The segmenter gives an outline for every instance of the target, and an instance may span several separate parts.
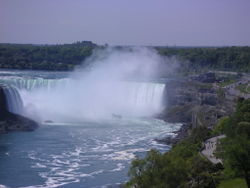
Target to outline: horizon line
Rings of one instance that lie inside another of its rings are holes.
[[[107,44],[109,43],[99,44],[89,40],[82,40],[84,41],[77,41],[70,43],[24,43],[4,42],[0,42],[0,45],[4,44],[9,45],[26,45],[43,46],[47,46],[64,45],[76,44],[79,42],[79,43],[86,42],[90,42],[95,45],[100,46],[121,47],[159,47],[182,48],[197,48],[195,47],[202,48],[215,48],[232,47],[250,47],[250,45],[174,45],[167,45],[169,44],[163,45],[143,45],[125,44]]]

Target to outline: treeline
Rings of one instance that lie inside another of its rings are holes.
[[[0,44],[0,68],[21,69],[29,69],[52,70],[72,70],[74,66],[82,63],[86,58],[92,54],[93,49],[98,48],[102,48],[105,46],[98,46],[90,41],[84,41],[71,44],[55,45],[43,45],[21,44]],[[161,47],[155,47],[159,54],[170,57],[176,57],[181,63],[179,72],[199,71],[203,69],[209,69],[246,72],[250,72],[250,47],[234,47],[212,48],[200,48]],[[124,47],[117,47],[117,49],[121,49]]]
[[[149,151],[145,158],[138,158],[133,161],[129,172],[130,179],[126,185],[126,187],[148,188],[172,188],[191,187],[214,188],[218,186],[221,182],[225,182],[237,178],[242,178],[243,183],[249,187],[250,187],[250,99],[246,100],[239,100],[236,112],[232,116],[223,118],[217,125],[213,131],[208,130],[206,127],[199,127],[192,130],[192,134],[186,139],[176,145],[168,152],[162,154],[155,150]],[[205,139],[219,134],[225,134],[226,138],[222,139],[220,144],[217,148],[216,156],[223,159],[223,167],[220,163],[215,165],[202,156],[199,152],[202,148],[202,143]]]
[[[43,45],[21,44],[0,44],[0,68],[19,69],[52,70],[72,70],[75,65],[79,65],[87,57],[91,55],[93,49],[97,47],[97,45],[89,41],[84,41],[82,42],[77,42],[72,44],[56,45]]]
[[[218,47],[190,48],[156,47],[157,51],[158,50],[160,54],[171,57],[175,56],[180,60],[181,64],[182,71],[200,71],[201,69],[216,70],[232,71],[243,72],[250,72],[250,47]]]

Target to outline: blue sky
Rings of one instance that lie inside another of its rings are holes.
[[[0,0],[0,42],[17,43],[53,44],[58,43],[71,43],[76,41],[89,40],[99,44],[107,43],[113,45],[162,45],[205,46],[246,45],[250,45],[250,0]]]

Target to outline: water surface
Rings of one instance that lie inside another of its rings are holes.
[[[33,132],[24,132],[1,135],[0,140],[0,184],[10,187],[62,187],[66,188],[91,187],[100,187],[114,184],[124,182],[128,179],[127,174],[131,160],[136,156],[144,156],[145,152],[153,148],[163,151],[167,151],[169,147],[165,145],[158,144],[153,140],[162,136],[173,135],[173,131],[179,128],[180,124],[167,124],[161,120],[137,118],[138,119],[114,119],[112,120],[105,120],[97,122],[88,122],[73,124],[53,123],[41,125],[39,129]]]

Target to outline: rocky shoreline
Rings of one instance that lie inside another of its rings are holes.
[[[176,144],[188,136],[189,131],[191,126],[190,124],[186,124],[184,123],[179,130],[172,132],[176,135],[172,136],[168,136],[164,138],[159,139],[157,138],[156,137],[155,141],[161,144],[171,145],[175,145]]]

